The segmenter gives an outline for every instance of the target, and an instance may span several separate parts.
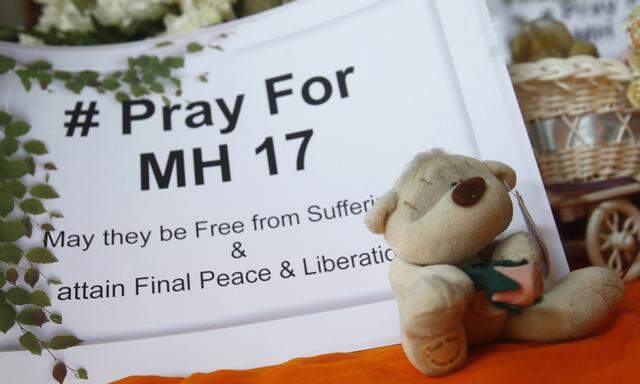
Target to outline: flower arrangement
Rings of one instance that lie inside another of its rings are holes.
[[[148,37],[189,32],[237,18],[251,15],[293,1],[291,0],[34,0],[42,8],[36,25],[32,28],[18,28],[0,27],[0,40],[15,41],[30,45],[86,45],[105,44],[140,40]]]

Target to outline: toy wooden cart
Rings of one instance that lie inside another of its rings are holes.
[[[592,264],[612,268],[629,280],[640,276],[640,209],[633,203],[640,195],[640,147],[640,112],[631,106],[626,97],[626,91],[632,76],[628,67],[617,61],[586,56],[576,56],[565,59],[548,58],[532,63],[511,65],[510,71],[518,99],[545,186],[562,235],[564,226],[569,227],[578,222],[584,222],[582,241]]]

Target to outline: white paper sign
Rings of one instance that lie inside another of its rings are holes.
[[[301,0],[263,14],[176,38],[170,47],[154,48],[162,39],[98,48],[30,48],[1,44],[0,51],[27,63],[42,57],[67,70],[117,70],[129,58],[145,53],[173,54],[191,41],[222,46],[188,56],[183,73],[183,94],[165,107],[161,98],[153,96],[124,105],[88,89],[78,96],[54,84],[51,93],[35,90],[25,93],[15,75],[0,77],[1,107],[32,123],[30,135],[45,141],[59,170],[50,179],[62,197],[50,203],[64,214],[51,237],[36,236],[62,260],[45,271],[62,279],[63,285],[51,291],[53,306],[63,314],[66,326],[86,342],[81,346],[61,352],[64,358],[87,367],[95,383],[136,373],[179,375],[222,368],[247,368],[320,353],[353,350],[399,342],[399,327],[386,272],[393,255],[381,237],[369,234],[362,221],[374,198],[387,190],[414,154],[435,147],[482,158],[506,161],[518,171],[520,190],[549,243],[553,259],[551,283],[568,270],[535,163],[502,60],[482,2],[460,8],[448,1],[402,0]],[[24,352],[2,352],[0,365],[15,372],[16,382],[39,382],[48,376],[47,361]],[[522,219],[517,216],[511,230],[524,230]],[[3,347],[10,347],[15,338],[2,336]],[[210,81],[203,83],[196,78],[206,72]]]

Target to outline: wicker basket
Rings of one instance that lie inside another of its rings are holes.
[[[632,76],[631,71],[623,64],[617,61],[586,56],[577,56],[566,59],[546,59],[533,63],[518,64],[510,66],[510,72],[517,96],[544,182],[548,186],[569,183],[585,183],[624,177],[633,177],[640,171],[640,116],[627,100],[626,91]]]

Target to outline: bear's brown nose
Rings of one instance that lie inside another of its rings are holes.
[[[461,182],[452,190],[452,198],[455,204],[464,207],[471,207],[479,201],[483,195],[486,189],[486,182],[482,177],[474,176]]]

